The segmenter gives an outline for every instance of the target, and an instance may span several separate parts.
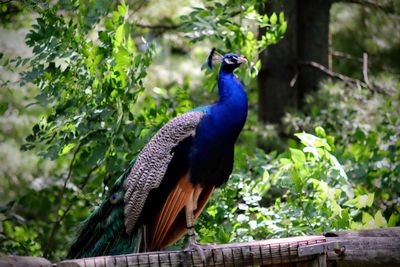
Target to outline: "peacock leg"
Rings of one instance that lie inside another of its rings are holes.
[[[208,245],[202,245],[197,242],[196,237],[196,233],[194,227],[195,220],[194,213],[194,212],[197,208],[197,204],[198,198],[201,192],[202,188],[198,187],[197,187],[191,195],[187,204],[185,207],[186,221],[188,240],[187,244],[185,246],[185,251],[189,251],[196,250],[199,254],[204,264],[205,262],[206,264],[206,258],[204,252],[204,250],[208,250],[212,248],[212,246]]]
[[[147,241],[148,236],[147,235],[148,231],[147,233],[148,230],[147,225],[143,225],[143,237],[142,235],[143,241],[143,250],[141,251],[146,251],[148,250]]]
[[[139,253],[141,249],[143,238],[143,227],[139,227],[137,235],[136,243],[136,247],[135,251],[132,252],[134,253]]]

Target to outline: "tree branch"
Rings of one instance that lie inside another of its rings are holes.
[[[342,81],[347,85],[350,86],[363,87],[370,90],[371,91],[380,93],[388,95],[392,95],[392,93],[387,90],[386,89],[376,85],[368,84],[365,82],[347,76],[339,73],[334,72],[328,69],[324,66],[316,62],[312,61],[302,61],[297,64],[301,67],[303,66],[310,67],[311,67],[324,73],[328,76]]]
[[[66,178],[65,178],[63,186],[60,193],[58,197],[58,205],[56,211],[56,218],[51,230],[51,232],[48,239],[48,245],[45,250],[44,254],[47,258],[49,255],[50,249],[54,246],[52,246],[57,229],[60,224],[65,216],[65,211],[68,212],[71,207],[67,207],[67,208],[62,215],[61,217],[58,212],[61,208],[62,202],[68,182],[70,179],[72,175],[73,169],[73,167],[75,163],[76,157],[82,145],[80,142],[75,150],[68,169],[68,173]],[[69,205],[71,206],[71,202]]]
[[[168,31],[175,30],[181,26],[183,24],[168,24],[170,25],[164,24],[150,24],[134,23],[133,25],[139,28],[144,28],[154,30],[164,31]]]
[[[386,13],[391,14],[395,14],[395,10],[394,10],[393,6],[389,5],[382,5],[377,3],[377,1],[371,0],[334,0],[331,2],[335,3],[339,2],[346,3],[356,4],[364,6],[370,8],[374,9],[378,9]]]
[[[164,32],[176,30],[181,27],[184,23],[175,24],[169,23],[164,24],[161,18],[161,21],[155,24],[137,23],[133,23],[133,25],[139,28],[147,29]],[[240,9],[230,13],[230,14],[227,16],[232,18],[238,16],[236,15],[240,15],[239,21],[240,20],[241,22],[242,18],[242,10]]]
[[[62,214],[58,219],[53,226],[51,238],[52,243],[57,229],[58,227],[64,219],[67,214],[72,207],[75,203],[73,201],[69,201],[69,203],[67,207],[63,212]],[[85,177],[82,183],[79,188],[81,190],[83,190],[85,187],[93,172],[97,169],[98,169],[99,165],[95,165],[88,173]],[[58,215],[58,212],[57,213]]]
[[[370,85],[368,75],[368,54],[364,52],[363,55],[363,76],[364,82],[368,85]]]
[[[355,61],[361,63],[363,63],[363,59],[361,58],[356,57],[344,52],[333,50],[332,52],[332,56],[340,58],[343,58],[351,61]]]

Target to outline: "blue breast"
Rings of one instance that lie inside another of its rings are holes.
[[[218,102],[210,106],[202,108],[207,114],[200,123],[197,129],[192,145],[189,156],[190,174],[191,182],[195,184],[210,184],[219,186],[227,180],[232,171],[234,150],[234,144],[242,129],[247,118],[248,102],[246,93],[243,86],[233,73],[221,70],[219,74],[218,83],[220,97]]]

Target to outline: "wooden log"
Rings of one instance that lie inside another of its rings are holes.
[[[328,258],[329,266],[346,267],[360,266],[367,267],[376,267],[381,266],[383,267],[400,266],[400,226],[391,228],[368,230],[354,231],[334,232],[326,233],[327,241],[334,241],[339,242],[342,249],[342,253],[328,252]]]
[[[3,256],[5,257],[0,257],[0,266],[3,267],[51,267],[53,266],[51,262],[44,258],[38,257],[18,256]]]
[[[215,245],[209,250],[205,250],[204,253],[208,261],[204,264],[199,254],[195,251],[188,252],[182,251],[164,251],[114,256],[97,257],[73,260],[68,260],[58,263],[57,266],[66,267],[74,266],[97,267],[102,266],[106,267],[113,266],[177,266],[257,266],[261,265],[266,266],[281,265],[287,263],[295,263],[305,261],[314,260],[319,253],[302,257],[298,256],[298,247],[316,244],[325,244],[325,236],[309,236],[307,237],[298,237],[275,239],[245,243],[239,243],[219,245]]]
[[[333,237],[337,236],[342,237],[400,237],[400,227],[388,227],[390,228],[373,229],[354,231],[347,231],[331,232],[327,232],[323,234],[326,237]]]

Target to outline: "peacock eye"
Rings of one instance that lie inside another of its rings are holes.
[[[109,199],[111,204],[116,204],[118,201],[119,200],[116,194],[117,193],[115,193],[111,195],[110,199]]]
[[[224,59],[225,63],[230,64],[234,64],[233,61],[232,62],[230,58],[228,58],[230,59],[226,58]]]

